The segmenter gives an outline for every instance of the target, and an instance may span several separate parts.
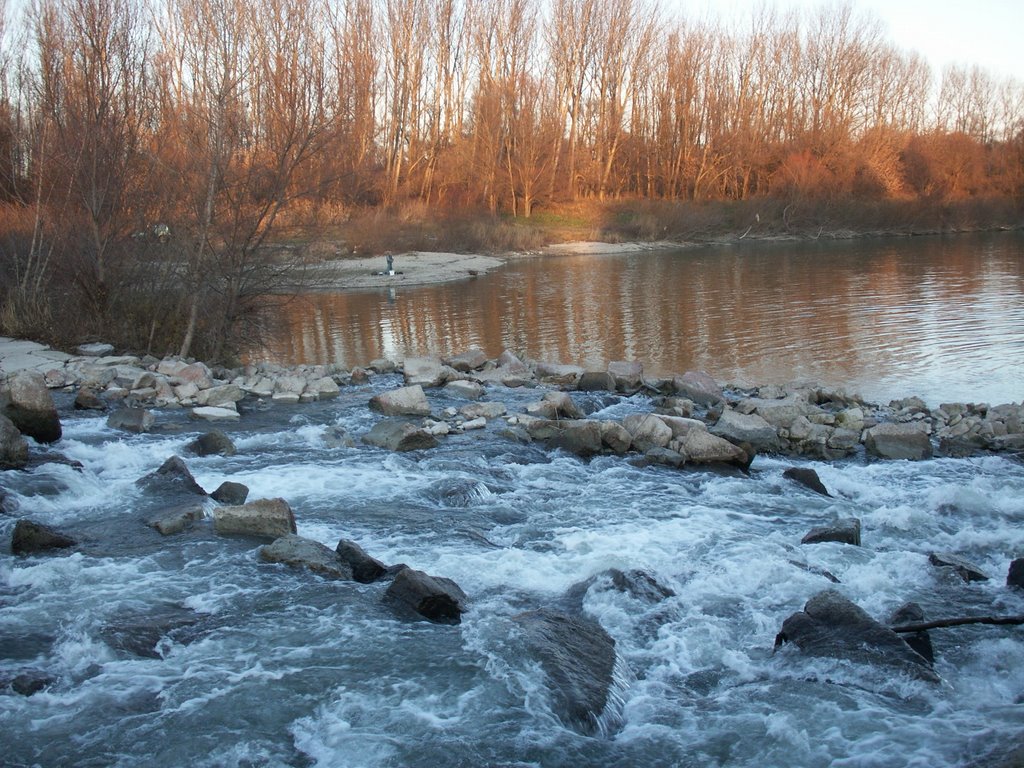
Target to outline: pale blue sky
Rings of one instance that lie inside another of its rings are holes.
[[[937,76],[947,64],[978,64],[998,77],[1013,77],[1024,83],[1024,0],[850,0],[854,9],[868,11],[880,18],[887,28],[890,39],[899,47],[918,51],[934,66]],[[680,9],[702,15],[706,11],[730,14],[764,5],[765,0],[662,0],[664,8],[674,11]],[[768,4],[781,8],[817,8],[826,3],[819,0],[768,0]]]

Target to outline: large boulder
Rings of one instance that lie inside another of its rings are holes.
[[[830,542],[842,543],[857,546],[861,546],[861,521],[857,518],[840,518],[827,525],[813,528],[801,539],[801,544],[812,544]]]
[[[338,557],[347,564],[351,569],[353,579],[361,583],[371,583],[383,577],[387,572],[387,567],[382,563],[369,555],[354,541],[341,539],[336,547],[335,551]]]
[[[1024,558],[1015,558],[1009,565],[1005,584],[1009,587],[1017,589],[1024,589]]]
[[[324,577],[336,579],[351,580],[353,575],[350,566],[328,547],[316,541],[292,534],[288,534],[276,539],[271,543],[260,548],[259,557],[265,562],[281,563],[298,568],[305,568]]]
[[[211,498],[219,503],[226,505],[241,505],[245,503],[248,497],[249,489],[247,486],[241,483],[230,481],[224,481],[210,495]]]
[[[362,437],[363,442],[369,445],[399,452],[433,448],[438,444],[437,439],[426,430],[404,421],[393,419],[386,419],[376,424],[371,431]]]
[[[607,371],[614,381],[616,391],[635,392],[643,385],[643,365],[637,361],[613,361],[608,364]]]
[[[107,425],[112,428],[137,434],[149,433],[155,422],[155,416],[146,409],[134,407],[123,407],[109,414],[107,421]]]
[[[409,415],[418,416],[429,416],[431,412],[430,406],[421,384],[416,384],[378,394],[370,399],[370,408],[387,416]]]
[[[0,469],[19,469],[25,467],[28,461],[29,447],[27,442],[10,419],[0,413]]]
[[[831,496],[814,469],[801,467],[789,467],[782,473],[784,477],[806,487],[815,492],[825,496]]]
[[[62,430],[55,405],[44,378],[43,374],[34,371],[24,370],[9,377],[6,382],[0,384],[0,415],[4,415],[10,420],[23,436],[30,437],[41,443],[54,443],[62,437]]]
[[[482,397],[485,391],[483,386],[477,382],[465,380],[457,380],[449,382],[444,386],[443,391],[446,395],[469,400],[476,400]]]
[[[632,436],[628,430],[619,422],[610,420],[600,421],[601,427],[601,438],[603,445],[615,453],[621,455],[629,451],[632,444]]]
[[[34,554],[54,549],[62,549],[76,546],[77,542],[70,537],[48,526],[25,519],[19,519],[16,524],[12,534],[11,549],[14,554],[19,555]]]
[[[206,492],[195,480],[184,461],[179,456],[173,456],[168,459],[155,471],[139,479],[136,484],[150,494],[174,495],[178,494],[207,496]]]
[[[913,421],[913,423],[885,423],[876,425],[865,432],[864,444],[869,453],[880,458],[906,460],[923,460],[932,457],[932,447],[930,438],[923,426]]]
[[[776,429],[763,418],[755,414],[743,414],[727,408],[722,413],[715,425],[709,429],[711,433],[737,444],[747,443],[760,451],[773,451],[778,449],[780,442]]]
[[[147,524],[164,536],[179,534],[190,528],[194,522],[204,517],[204,509],[202,505],[197,503],[179,505],[166,509],[151,518]]]
[[[701,371],[689,371],[673,379],[673,388],[677,394],[699,405],[708,406],[715,405],[724,399],[722,389],[711,375]]]
[[[425,387],[439,387],[449,379],[449,370],[436,358],[413,357],[406,358],[403,364],[403,371],[405,382],[407,386],[419,385]]]
[[[804,653],[813,656],[841,659],[898,670],[927,681],[939,682],[939,678],[921,655],[914,651],[892,630],[871,618],[864,610],[834,590],[825,590],[808,600],[803,610],[792,615],[785,620],[776,639],[776,649],[786,643],[792,643]]]
[[[929,555],[929,563],[936,567],[948,570],[967,583],[978,581],[988,581],[990,577],[974,564],[958,556],[948,552],[934,552]]]
[[[685,458],[688,463],[695,464],[726,464],[738,466],[745,469],[750,465],[750,458],[744,450],[725,439],[711,434],[705,430],[693,429],[684,436],[673,442],[670,446],[677,445],[677,449]]]
[[[548,441],[548,445],[553,448],[560,448],[582,457],[587,457],[601,452],[604,444],[604,431],[601,422],[596,420],[577,420],[571,421],[558,422],[558,428]]]
[[[597,734],[605,730],[606,712],[613,683],[616,659],[615,642],[597,621],[552,610],[537,610],[515,616],[528,649],[539,661],[547,682],[553,711],[565,725],[587,735]]]
[[[223,431],[214,429],[203,434],[186,445],[184,449],[187,453],[201,457],[214,455],[227,456],[232,456],[236,454],[236,447],[229,437]]]
[[[236,403],[244,398],[245,394],[241,388],[234,384],[224,384],[226,385],[215,386],[199,391],[195,398],[196,403],[200,406],[223,407],[227,406],[233,408]]]
[[[410,610],[419,616],[436,623],[449,624],[459,624],[466,609],[467,596],[455,582],[447,578],[431,576],[423,572],[409,568],[403,568],[398,572],[386,591],[385,597],[387,601],[404,609]]]
[[[630,414],[623,419],[623,426],[631,435],[633,448],[638,451],[645,452],[653,448],[666,448],[673,438],[673,430],[657,415],[648,413],[646,414]]]
[[[469,372],[483,367],[487,361],[487,357],[483,350],[476,347],[472,347],[466,351],[443,359],[444,364],[459,372]]]
[[[73,406],[76,410],[106,410],[106,405],[93,388],[87,387],[83,387],[78,390]]]
[[[578,381],[576,387],[578,391],[615,391],[615,380],[609,372],[605,371],[584,371]]]
[[[236,421],[240,419],[240,415],[238,411],[231,407],[225,406],[200,406],[192,409],[190,414],[192,418],[209,421]]]
[[[280,498],[256,500],[243,505],[218,507],[213,510],[214,531],[223,535],[244,535],[264,538],[275,539],[297,532],[294,514],[286,501]]]

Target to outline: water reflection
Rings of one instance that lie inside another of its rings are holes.
[[[307,295],[288,305],[280,334],[250,356],[288,363],[336,362],[349,367],[382,357],[458,352],[475,344],[494,357],[507,347],[536,359],[577,363],[589,368],[603,368],[609,360],[638,359],[655,375],[703,368],[722,380],[753,383],[781,383],[798,378],[813,378],[881,400],[918,393],[932,404],[950,400],[1001,402],[1024,400],[1024,236],[1007,233],[999,235],[711,248],[625,255],[567,256],[522,259],[491,275],[459,283],[387,291]]]

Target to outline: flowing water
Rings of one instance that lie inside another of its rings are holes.
[[[400,563],[455,580],[471,598],[460,626],[407,622],[381,601],[385,586],[339,582],[257,560],[256,541],[215,536],[206,519],[184,534],[163,538],[144,524],[160,505],[135,484],[205,429],[181,412],[163,411],[153,434],[135,436],[109,430],[103,417],[75,412],[61,401],[65,433],[56,448],[82,469],[55,462],[0,476],[14,514],[0,517],[0,540],[8,541],[17,515],[65,529],[82,542],[72,553],[20,557],[0,551],[0,680],[33,670],[49,678],[48,688],[29,697],[0,690],[1,763],[13,766],[759,766],[957,766],[1018,742],[1024,729],[1024,631],[1014,627],[966,627],[933,631],[938,685],[858,664],[809,658],[787,646],[772,653],[781,623],[821,589],[836,588],[881,621],[905,601],[916,600],[930,618],[978,614],[1024,614],[1024,595],[1003,585],[1009,561],[1024,554],[1024,464],[1006,457],[898,462],[795,462],[816,469],[834,497],[814,495],[782,477],[793,461],[759,456],[748,476],[635,465],[619,457],[578,458],[507,439],[500,418],[482,430],[448,437],[432,451],[399,455],[357,444],[379,418],[365,407],[371,395],[402,384],[395,374],[344,390],[335,401],[248,411],[228,431],[239,453],[186,460],[208,491],[228,479],[249,485],[251,498],[284,497],[296,512],[299,534],[332,546],[349,537],[385,563]],[[558,720],[541,665],[525,644],[516,615],[531,609],[563,606],[567,589],[611,568],[643,570],[675,595],[654,601],[617,591],[601,576],[585,592],[582,607],[614,637],[619,660],[613,701],[599,735],[584,735]],[[863,547],[799,544],[807,529],[847,515],[863,520]],[[577,404],[597,418],[617,418],[652,407],[647,398],[574,393]],[[954,552],[989,573],[991,581],[966,583],[928,563],[932,551]],[[498,388],[487,395],[520,410],[537,391]],[[976,284],[1020,284],[1005,262]],[[608,326],[581,312],[560,317],[579,329]],[[625,329],[642,308],[639,298],[631,309],[606,310]],[[570,352],[530,339],[533,349],[559,359],[576,359]],[[478,323],[460,316],[437,332],[466,333]],[[434,410],[462,404],[434,390],[429,395]],[[643,357],[644,347],[623,347],[597,356]],[[493,322],[522,333],[498,303]],[[1003,314],[1020,313],[1020,298],[1004,293]],[[886,294],[876,270],[864,293]],[[357,448],[337,444],[338,428],[356,437]],[[1001,369],[994,364],[975,380],[983,388]],[[378,347],[342,351],[364,362]],[[397,328],[400,304],[380,306]],[[515,265],[520,277],[542,264]],[[461,288],[472,297],[484,279]],[[456,335],[458,346],[479,340]]]
[[[574,255],[515,260],[492,275],[457,283],[355,293],[323,293],[306,296],[285,309],[284,330],[251,356],[298,363],[336,362],[351,367],[381,357],[458,352],[476,344],[494,358],[506,347],[536,359],[602,368],[611,360],[637,359],[653,374],[669,374],[702,368],[721,380],[765,384],[811,378],[879,400],[918,395],[931,404],[953,401],[998,403],[1024,400],[1024,235],[1018,232],[981,235],[749,245],[613,255]]]

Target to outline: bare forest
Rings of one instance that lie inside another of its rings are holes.
[[[876,19],[849,5],[825,5],[805,14],[764,9],[732,22],[669,15],[652,0],[41,0],[3,9],[0,4],[0,331],[61,343],[100,337],[139,351],[226,358],[238,334],[250,332],[254,307],[312,260],[397,247],[499,250],[533,246],[561,234],[643,239],[692,239],[715,232],[761,235],[818,232],[829,223],[853,229],[899,229],[900,217],[924,229],[1014,223],[1024,192],[1024,85],[966,66],[935,73],[917,53],[899,48]]]

